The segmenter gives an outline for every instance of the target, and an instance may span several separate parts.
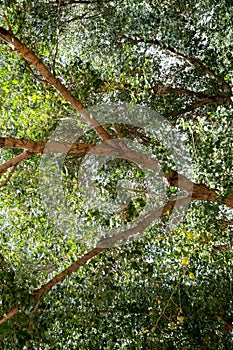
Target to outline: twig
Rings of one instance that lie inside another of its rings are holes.
[[[56,42],[54,50],[53,65],[53,73],[55,77],[56,56],[57,57],[59,42],[59,29],[60,25],[61,11],[61,0],[59,0],[58,5],[58,9],[56,25]]]
[[[41,303],[42,299],[43,298],[39,298],[38,301],[37,301],[35,306],[33,310],[30,315],[30,322],[32,320],[38,308],[40,303]]]
[[[9,30],[12,34],[12,28],[10,24],[9,20],[5,12],[4,11],[3,15],[8,27]]]
[[[187,56],[175,50],[174,48],[161,45],[160,41],[156,39],[146,40],[140,38],[135,40],[127,37],[126,35],[125,38],[135,43],[143,43],[148,44],[155,45],[159,47],[163,50],[168,52],[176,56],[177,57],[182,59],[190,63],[195,66],[201,70],[206,74],[213,77],[224,89],[224,90],[229,92],[232,93],[232,87],[220,76],[203,64],[199,59],[192,57]]]
[[[92,15],[87,16],[85,16],[89,14],[89,12],[84,13],[83,15],[77,16],[68,20],[64,21],[67,23],[68,23],[79,20],[83,20],[92,19],[100,16],[106,13],[111,12],[111,9],[107,9],[105,10],[100,12]]]
[[[227,98],[227,102],[230,103],[231,101],[229,97],[224,95],[211,95],[206,93],[198,92],[184,88],[185,87],[176,88],[171,86],[158,83],[156,86],[152,87],[152,91],[153,90],[160,95],[162,95],[168,93],[173,93],[181,95],[185,95],[193,97],[195,97],[200,100],[202,99],[217,100],[226,100]]]
[[[174,117],[178,115],[187,113],[192,111],[198,108],[206,105],[210,105],[219,104],[219,102],[217,101],[203,100],[204,101],[199,101],[183,109],[181,109],[177,111],[170,112],[165,115],[169,116]]]
[[[177,283],[168,300],[164,308],[158,318],[154,326],[151,330],[151,334],[152,332],[153,334],[156,329],[160,320],[165,314],[165,312],[173,296],[181,282],[181,281],[187,270],[187,268],[186,266],[183,270],[183,271]]]

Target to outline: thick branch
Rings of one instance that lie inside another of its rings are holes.
[[[200,199],[207,200],[214,200],[215,196],[216,196],[214,190],[210,190],[204,185],[194,185],[194,193],[191,199],[189,196],[177,200],[171,201],[164,205],[164,206],[151,211],[147,216],[140,220],[137,226],[127,230],[119,233],[114,236],[104,240],[100,242],[99,247],[94,248],[94,249],[79,259],[73,264],[63,271],[57,275],[44,285],[38,289],[33,292],[32,301],[36,301],[41,300],[46,293],[50,290],[58,283],[63,281],[67,277],[78,270],[82,266],[86,263],[92,258],[116,243],[124,239],[127,239],[132,236],[136,234],[144,232],[147,227],[156,219],[168,213],[171,213],[174,207],[181,206],[188,204],[192,200]],[[18,308],[13,308],[0,320],[0,324],[6,321],[13,316],[18,312]],[[174,173],[170,175],[170,181],[175,184],[177,181],[177,177]],[[233,195],[232,197],[232,208],[233,206]]]
[[[210,201],[214,202],[217,198],[218,192],[213,189],[207,187],[206,185],[202,184],[196,184],[189,180],[184,176],[180,174],[173,170],[170,170],[169,173],[165,174],[165,176],[170,186],[176,187],[181,189],[185,191],[191,195],[192,197],[192,201],[199,200]],[[226,200],[225,204],[230,207],[233,207],[233,196],[229,196]]]
[[[46,83],[46,80],[45,80],[41,78],[36,74],[35,74],[33,70],[30,66],[28,62],[24,59],[25,63],[26,66],[29,71],[33,76],[35,79],[41,83]]]
[[[24,44],[15,37],[14,34],[1,27],[0,28],[0,37],[11,46],[14,51],[18,53],[21,57],[29,63],[33,65],[33,66],[43,77],[46,82],[52,86],[62,95],[64,99],[72,105],[76,110],[78,112],[82,115],[88,124],[92,126],[101,138],[101,139],[105,141],[111,138],[103,127],[99,125],[98,121],[93,118],[85,108],[80,100],[76,99],[58,79],[54,77],[54,76],[32,50],[31,50]]]
[[[83,256],[74,263],[64,270],[57,275],[47,283],[39,289],[34,291],[33,294],[32,301],[40,300],[44,295],[46,293],[50,290],[58,283],[62,281],[73,273],[75,272],[82,266],[92,258],[96,256],[104,250],[105,250],[105,248],[97,247],[92,250]]]
[[[62,153],[73,154],[80,156],[90,154],[102,156],[111,156],[128,160],[128,161],[133,162],[144,168],[157,171],[159,167],[159,162],[155,159],[148,159],[146,155],[130,149],[127,147],[121,139],[114,139],[98,145],[78,144],[74,144],[55,142],[51,142],[45,143],[22,139],[10,138],[0,138],[0,147],[14,147],[28,149],[28,155],[42,153]],[[216,201],[218,193],[213,189],[208,188],[205,184],[195,184],[184,176],[171,169],[170,171],[164,174],[170,186],[176,187],[181,189],[192,195],[192,200],[197,200]],[[21,157],[25,158],[27,153],[25,152],[16,159],[10,161],[0,167],[0,172],[2,167],[8,169],[9,167],[14,166],[17,160],[21,161]],[[232,208],[233,206],[233,195],[229,195],[225,201],[225,205]]]
[[[0,137],[0,148],[6,147],[13,148],[27,149],[31,154],[53,153],[61,153],[76,154],[77,156],[81,156],[86,154],[95,146],[88,144],[74,144],[58,142],[43,142],[9,137]]]
[[[138,234],[139,233],[143,233],[148,226],[155,220],[163,216],[163,215],[167,215],[167,213],[171,214],[171,213],[176,205],[176,207],[183,206],[190,203],[191,199],[188,195],[187,197],[182,198],[172,201],[170,201],[166,204],[165,205],[155,209],[148,213],[147,216],[142,218],[136,226],[125,231],[121,232],[110,238],[108,238],[100,242],[99,246],[105,248],[113,246],[116,243],[124,239],[127,239],[134,235]]]

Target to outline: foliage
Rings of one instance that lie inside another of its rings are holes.
[[[1,118],[1,146],[0,261],[0,343],[2,349],[220,349],[232,349],[232,224],[233,220],[232,163],[233,148],[232,127],[232,42],[232,7],[229,0],[182,1],[112,0],[57,1],[7,0],[2,7],[0,39],[3,39],[5,29],[32,50],[63,85],[59,89],[17,50],[13,51],[5,40],[0,40]],[[108,148],[110,155],[97,156],[91,152],[44,155],[42,142],[68,143],[72,133],[72,143],[93,146],[95,150],[109,142],[86,124],[83,108],[112,104],[147,107],[165,116],[174,130],[182,136],[181,145],[185,142],[193,165],[192,174],[181,172],[195,188],[184,216],[179,208],[167,207],[172,201],[183,197],[182,179],[179,184],[173,175],[180,170],[168,153],[165,140],[159,140],[158,131],[129,124],[128,119],[107,121],[103,126],[111,140],[126,138],[134,152],[146,155],[151,160],[158,159],[166,179],[162,182],[154,170],[128,160],[126,147],[119,157],[111,156],[115,146]],[[137,225],[144,228],[131,238],[127,237],[111,247],[102,246],[100,241],[120,232],[130,232]],[[79,261],[79,267],[56,282],[40,296],[36,295],[48,283]],[[19,148],[30,151],[29,157],[11,166],[6,171],[1,167],[21,155]],[[59,175],[52,187],[42,169],[45,164],[50,164],[53,176]],[[81,107],[75,108],[61,91],[69,91]],[[96,246],[101,250],[90,259],[82,260],[89,252],[95,252]],[[158,208],[162,208],[155,220],[149,215]],[[23,140],[25,147],[16,147],[16,139]],[[34,148],[28,146],[27,140],[34,142]],[[156,198],[162,193],[162,199]]]

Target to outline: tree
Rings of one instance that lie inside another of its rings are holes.
[[[3,349],[64,349],[68,348],[87,349],[230,349],[232,345],[232,210],[233,206],[232,177],[232,28],[232,9],[228,1],[205,0],[201,2],[116,0],[112,1],[13,1],[6,2],[0,24],[1,90],[1,188],[1,301],[0,338]]]

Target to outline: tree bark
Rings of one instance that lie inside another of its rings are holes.
[[[27,46],[17,39],[11,31],[0,27],[0,37],[11,46],[13,50],[21,56],[25,60],[33,66],[43,77],[48,84],[52,86],[60,93],[62,97],[74,107],[79,114],[83,116],[87,123],[92,126],[103,141],[110,139],[109,135],[103,127],[99,124],[97,120],[93,118],[85,108],[81,101],[75,98],[67,89],[48,69],[32,50],[30,50]]]

